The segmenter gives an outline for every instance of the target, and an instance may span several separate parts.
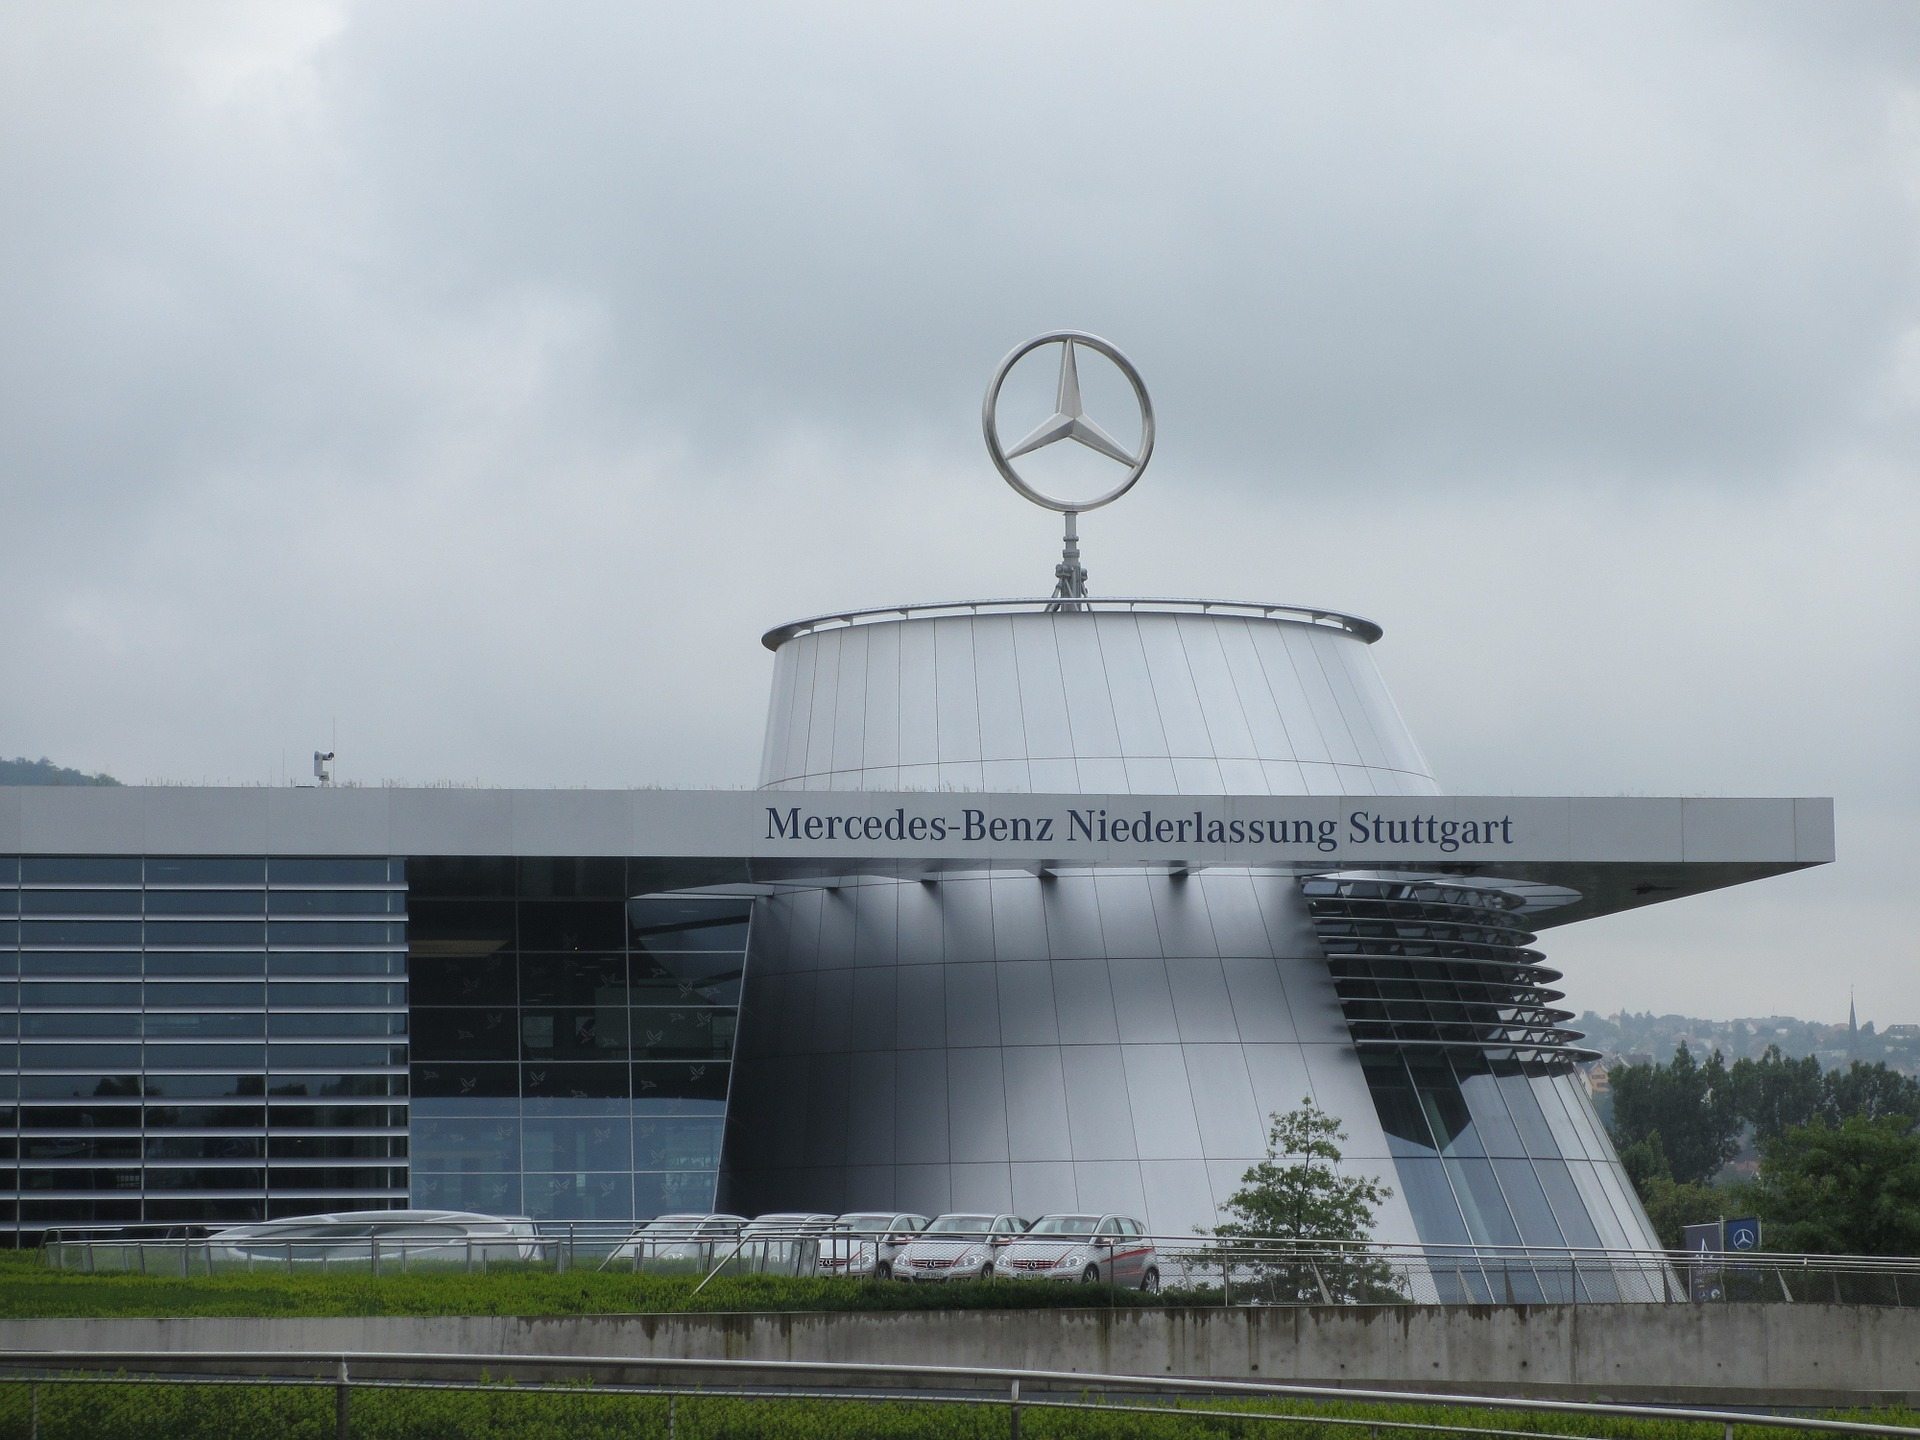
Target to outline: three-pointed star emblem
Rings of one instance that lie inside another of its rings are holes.
[[[1031,453],[1062,440],[1074,440],[1098,453],[1127,466],[1136,465],[1137,457],[1127,451],[1096,423],[1085,417],[1078,379],[1074,339],[1067,338],[1062,340],[1062,355],[1058,383],[1055,413],[1021,441],[1005,452],[1008,459]]]

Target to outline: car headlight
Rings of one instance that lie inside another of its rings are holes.
[[[977,1245],[969,1247],[960,1254],[958,1262],[963,1265],[975,1265],[984,1257],[984,1247]]]
[[[1055,1264],[1056,1268],[1079,1265],[1087,1259],[1088,1253],[1086,1247],[1075,1247],[1062,1256]]]

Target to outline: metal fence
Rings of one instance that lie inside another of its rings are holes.
[[[1633,1436],[1636,1421],[1661,1440],[1735,1440],[1736,1429],[1758,1439],[1789,1434],[1876,1436],[1920,1440],[1920,1428],[1870,1421],[1708,1409],[1158,1376],[834,1362],[697,1360],[666,1358],[339,1352],[0,1351],[0,1434],[31,1440],[106,1440],[164,1434],[175,1440],[267,1434],[420,1440],[653,1435],[685,1440],[709,1436],[818,1435],[1002,1438],[1135,1434],[1152,1440],[1233,1435],[1329,1434],[1365,1427],[1371,1440],[1386,1434]]]
[[[1131,1269],[1117,1264],[1116,1249],[1085,1237],[1047,1237],[1076,1257],[1044,1275],[1053,1281],[1095,1278],[1190,1303],[1232,1305],[1535,1303],[1571,1304],[1772,1302],[1920,1306],[1920,1259],[1751,1252],[1675,1252],[1537,1247],[1455,1246],[1210,1238],[1189,1235],[1126,1237]],[[910,1278],[892,1265],[903,1236],[834,1225],[737,1232],[635,1230],[630,1224],[542,1224],[524,1239],[449,1235],[441,1228],[386,1225],[380,1235],[340,1238],[250,1236],[241,1239],[163,1228],[68,1231],[48,1235],[41,1252],[49,1267],[87,1273],[129,1272],[167,1276],[355,1270],[379,1275],[434,1271],[573,1270],[712,1278],[721,1275],[833,1276],[846,1274],[849,1253],[865,1259],[856,1269],[866,1278]],[[968,1275],[992,1271],[990,1245]]]

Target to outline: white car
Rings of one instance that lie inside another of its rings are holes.
[[[742,1216],[712,1213],[678,1213],[659,1216],[640,1227],[610,1253],[602,1268],[623,1262],[640,1267],[666,1262],[710,1264],[717,1250],[722,1255],[733,1245],[748,1222]]]
[[[531,1219],[429,1209],[324,1213],[220,1228],[205,1238],[211,1254],[222,1260],[336,1264],[370,1264],[375,1258],[410,1263],[421,1261],[441,1262],[539,1260],[545,1251]]]
[[[1110,1214],[1056,1214],[1043,1217],[1001,1250],[993,1265],[997,1278],[1038,1278],[1135,1286],[1152,1293],[1160,1288],[1160,1272],[1154,1247],[1138,1220]]]
[[[744,1234],[751,1239],[779,1239],[810,1238],[820,1234],[837,1222],[838,1217],[830,1213],[810,1212],[782,1212],[758,1216],[745,1226]]]
[[[892,1277],[902,1281],[933,1281],[993,1278],[995,1255],[1030,1226],[1028,1220],[1008,1214],[960,1213],[939,1216],[893,1258]]]
[[[894,1257],[929,1223],[926,1216],[900,1212],[853,1212],[839,1216],[820,1238],[820,1272],[827,1275],[883,1279],[892,1278]]]

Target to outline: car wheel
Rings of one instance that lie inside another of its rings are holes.
[[[1143,1276],[1140,1286],[1141,1292],[1151,1294],[1160,1292],[1160,1274],[1157,1268],[1150,1267]]]
[[[876,1265],[875,1274],[877,1279],[885,1281],[893,1279],[893,1272],[890,1263],[883,1260]]]
[[[994,1277],[994,1271],[992,1263],[988,1262],[983,1265],[977,1278],[982,1281],[991,1281]]]
[[[1083,1283],[1090,1284],[1099,1283],[1100,1277],[1097,1265],[1089,1264],[1081,1276]]]

